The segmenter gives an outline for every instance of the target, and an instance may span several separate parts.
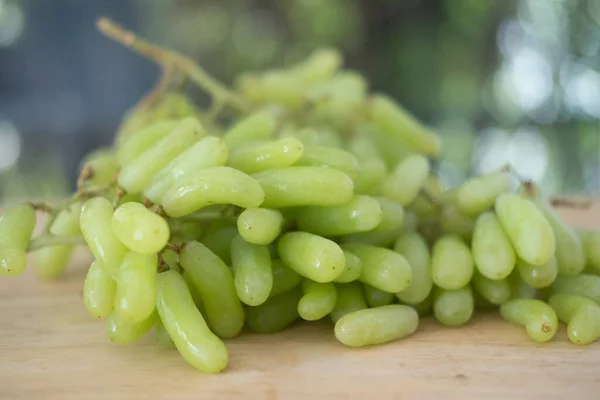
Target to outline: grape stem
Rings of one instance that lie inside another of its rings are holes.
[[[107,18],[103,17],[97,21],[97,27],[101,33],[140,54],[156,62],[164,68],[168,68],[171,65],[187,74],[192,81],[205,90],[213,95],[216,101],[227,103],[244,111],[247,107],[246,103],[237,95],[211,76],[203,69],[192,60],[174,51],[155,45],[137,37],[133,32],[128,31]]]
[[[71,246],[84,245],[85,241],[83,237],[79,236],[65,236],[59,235],[43,234],[31,240],[27,248],[27,251],[30,252],[38,250],[46,247],[59,246]]]

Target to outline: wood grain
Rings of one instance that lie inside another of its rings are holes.
[[[105,335],[103,321],[94,320],[86,312],[81,301],[81,289],[86,263],[81,257],[65,278],[58,282],[39,282],[29,270],[22,277],[0,280],[0,399],[229,399],[236,398],[273,400],[314,398],[337,399],[364,399],[372,396],[378,399],[507,399],[511,396],[520,399],[600,399],[600,342],[583,348],[568,343],[563,327],[553,342],[540,346],[527,339],[522,329],[508,325],[492,315],[477,315],[468,326],[456,329],[442,328],[431,320],[425,320],[412,338],[369,349],[349,349],[336,342],[329,323],[301,324],[275,335],[245,335],[227,343],[230,350],[230,368],[222,375],[206,375],[189,368],[174,350],[163,349],[156,345],[152,333],[135,345],[121,346],[110,343]],[[560,211],[573,223],[582,227],[600,227],[600,206],[588,211],[572,210]]]

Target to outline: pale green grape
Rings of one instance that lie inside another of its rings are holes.
[[[280,260],[273,260],[272,263],[272,287],[270,297],[286,292],[301,284],[303,277],[293,270],[289,268]]]
[[[112,342],[119,344],[130,344],[135,342],[142,338],[153,326],[156,320],[156,313],[152,313],[148,318],[140,322],[131,322],[120,319],[115,313],[111,313],[106,320],[107,335]]]
[[[517,269],[523,281],[528,285],[534,288],[544,288],[550,286],[554,281],[558,275],[558,268],[556,258],[552,257],[549,262],[543,265],[532,265],[520,259],[517,263]]]
[[[260,76],[243,75],[237,82],[238,90],[246,100],[252,103],[260,105],[272,104],[283,105],[291,110],[297,110],[305,103],[305,87],[301,82],[280,71],[270,71]],[[228,139],[228,144],[233,145],[247,137],[252,137],[259,136],[259,132],[263,132],[266,124],[261,124],[256,128],[253,126],[243,129],[249,133],[236,135],[243,138],[234,141]],[[265,132],[262,136],[266,136]]]
[[[119,168],[119,163],[117,159],[117,155],[110,149],[99,149],[86,156],[80,168],[82,170],[86,170],[89,175],[83,183],[92,186],[100,186],[109,184],[114,181]]]
[[[500,280],[509,276],[515,266],[516,260],[516,255],[512,245],[496,216],[493,212],[484,212],[477,218],[473,234],[471,246],[473,258],[478,271],[484,276],[490,279]]]
[[[374,231],[379,232],[384,232],[395,231],[403,227],[404,217],[405,212],[403,207],[397,203],[385,197],[374,197],[379,203],[382,211],[380,223],[374,228]]]
[[[503,304],[511,298],[511,285],[508,279],[493,280],[479,273],[475,273],[472,280],[475,290],[487,301],[492,304],[497,305]]]
[[[500,306],[500,313],[503,319],[513,324],[524,326],[528,335],[532,340],[542,343],[551,340],[555,335],[558,328],[558,320],[555,311],[547,304],[541,300],[533,299],[514,299],[505,303]]]
[[[242,119],[238,122],[223,135],[223,139],[229,148],[235,147],[249,141],[270,139],[275,132],[277,124],[277,120],[272,109],[265,109],[256,112]]]
[[[460,210],[468,215],[475,215],[490,209],[494,206],[496,199],[500,194],[510,191],[510,175],[506,172],[497,172],[476,177],[469,180],[459,187],[457,194],[457,204]]]
[[[244,303],[251,306],[257,306],[265,302],[270,295],[273,285],[272,264],[270,255],[267,247],[246,242],[241,236],[237,235],[233,240],[231,246],[231,256],[234,278],[235,287],[238,298]]]
[[[447,290],[439,288],[435,288],[433,299],[433,309],[434,315],[437,321],[446,326],[455,327],[463,325],[470,321],[474,311],[474,300],[472,290],[468,285],[464,287],[456,290]]]
[[[272,209],[255,207],[246,209],[238,216],[237,223],[238,232],[247,242],[262,245],[267,245],[273,242],[281,233],[284,222],[284,217],[280,211]]]
[[[459,289],[468,284],[472,277],[474,272],[474,264],[470,249],[459,237],[451,235],[446,235],[437,240],[433,248],[431,264],[431,271],[433,282],[442,289],[453,290]]]
[[[364,296],[363,287],[360,283],[355,281],[355,282],[336,284],[337,297],[335,306],[330,315],[331,319],[335,323],[345,315],[360,310],[365,309],[368,307]]]
[[[298,304],[298,313],[302,319],[310,321],[318,320],[328,315],[334,308],[336,303],[337,297],[336,289],[334,284],[330,282],[326,283],[320,283],[305,279],[302,284],[303,293],[304,293]]]
[[[231,244],[233,239],[238,233],[236,227],[232,225],[224,224],[208,231],[201,241],[210,251],[214,253],[227,265],[231,265]]]
[[[116,282],[108,275],[104,271],[97,262],[93,262],[90,267],[85,278],[83,288],[83,296],[84,304],[88,312],[93,316],[97,318],[106,318],[113,311],[116,289]]]
[[[567,332],[569,339],[572,343],[584,345],[589,344],[600,338],[600,306],[590,299],[585,297],[566,294],[556,294],[549,299],[548,303],[555,311],[559,320],[567,325]]]
[[[119,269],[119,273],[116,283],[116,291],[114,303],[114,312],[120,320],[132,323],[137,323],[142,321],[149,317],[155,310],[157,265],[157,258],[156,254],[150,255],[140,254],[132,252],[127,252]]]
[[[344,150],[332,147],[320,146],[305,146],[302,157],[294,164],[298,166],[309,166],[335,169],[344,173],[349,177],[353,178],[358,174],[359,168],[358,160],[350,153]]]
[[[346,283],[351,282],[356,280],[360,277],[362,270],[362,263],[360,259],[355,255],[347,251],[344,251],[345,261],[345,266],[344,271],[333,281],[339,283]]]
[[[539,297],[539,291],[535,288],[526,283],[522,278],[519,271],[514,271],[509,275],[508,279],[511,286],[511,299],[517,299],[526,298],[533,299]]]
[[[340,242],[345,243],[360,243],[367,244],[380,247],[388,247],[392,246],[394,242],[401,233],[402,229],[395,229],[397,230],[381,231],[376,230],[368,232],[351,234],[343,236],[339,238]]]
[[[170,230],[167,222],[160,216],[150,211],[140,203],[130,202],[121,205],[115,210],[112,216],[112,228],[114,233],[117,237],[128,249],[141,254],[155,254],[165,247],[170,237]]]
[[[330,80],[341,66],[342,60],[342,56],[337,50],[330,48],[320,48],[315,50],[300,62],[294,65],[286,72],[292,79],[300,81],[304,85],[312,85]]]
[[[304,151],[304,146],[302,142],[294,137],[286,137],[275,141],[261,142],[250,142],[241,145],[232,150],[229,157],[228,165],[244,172],[250,174],[270,169],[290,166],[297,162],[302,156]]]
[[[367,284],[363,284],[364,292],[366,301],[369,307],[378,307],[390,304],[394,301],[394,294],[392,293],[382,291],[371,286]]]
[[[404,256],[410,265],[412,273],[412,280],[408,287],[404,290],[396,294],[399,300],[408,304],[416,304],[425,300],[431,291],[433,286],[433,282],[431,272],[431,257],[428,245],[424,238],[419,234],[415,232],[407,232],[399,236],[394,246],[394,250]]]
[[[448,234],[455,234],[460,236],[467,241],[471,240],[475,225],[475,220],[471,217],[461,212],[456,204],[450,203],[442,208],[439,218],[439,224],[444,232]]]
[[[298,309],[299,302],[302,296],[302,291],[297,287],[289,291],[271,297],[264,303],[256,307],[246,307],[246,321],[249,329],[253,332],[266,334],[281,331],[291,324],[299,318]]]
[[[387,173],[387,167],[375,145],[372,142],[370,138],[364,135],[357,135],[349,140],[348,149],[357,159],[360,167],[358,173],[354,179],[356,193],[373,195],[376,194]]]
[[[164,326],[160,318],[156,318],[154,328],[157,340],[160,345],[166,348],[176,348],[176,347],[168,332]]]
[[[558,276],[551,286],[552,293],[563,293],[583,296],[587,297],[600,304],[600,276],[596,275],[582,275],[575,276]]]
[[[587,232],[582,232],[580,236],[584,250],[585,257],[587,265],[600,274],[600,231],[589,231]]]
[[[400,162],[394,169],[384,185],[384,194],[389,198],[399,203],[400,205],[405,206],[413,202],[424,185],[430,171],[429,162],[423,155],[411,155]]]
[[[159,141],[164,138],[176,129],[180,122],[176,120],[163,120],[148,125],[134,133],[121,143],[117,149],[117,157],[121,166],[128,163],[143,153]]]
[[[195,368],[208,373],[216,373],[225,369],[228,363],[228,353],[224,344],[208,327],[202,315],[196,307],[184,279],[175,271],[171,270],[157,275],[157,292],[156,309],[165,328],[179,352],[186,361]]]
[[[9,276],[16,276],[22,273],[25,269],[27,264],[26,253],[36,222],[36,215],[32,205],[22,205],[7,209],[0,217],[0,275]]]

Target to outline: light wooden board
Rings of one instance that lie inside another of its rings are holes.
[[[105,335],[103,321],[95,320],[86,313],[80,298],[85,262],[79,262],[62,281],[49,283],[37,281],[30,270],[16,279],[0,279],[0,399],[222,399],[369,399],[455,399],[486,398],[507,399],[511,396],[521,399],[600,399],[600,342],[584,348],[569,344],[563,329],[551,343],[539,346],[528,340],[521,328],[508,325],[495,316],[478,315],[468,326],[457,329],[442,328],[431,320],[423,321],[417,333],[408,339],[369,349],[349,349],[336,342],[329,323],[302,324],[279,334],[263,336],[247,335],[227,342],[230,352],[230,367],[222,375],[205,375],[187,366],[174,350],[163,349],[156,345],[152,333],[135,345],[121,346],[110,343]],[[569,219],[579,226],[600,227],[600,206],[592,210],[563,212]]]

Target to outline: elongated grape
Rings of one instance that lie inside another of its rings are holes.
[[[73,246],[49,246],[41,249],[33,253],[34,259],[33,265],[36,275],[43,279],[56,279],[64,273],[73,250]],[[53,235],[76,236],[81,234],[79,223],[79,217],[81,212],[82,202],[76,202],[60,211],[50,226],[50,233]]]
[[[584,345],[589,344],[600,338],[600,306],[590,299],[585,297],[567,294],[556,294],[549,299],[548,303],[555,311],[559,320],[567,325],[567,332],[569,339],[572,343]]]
[[[387,138],[400,140],[414,151],[421,152],[430,156],[435,156],[439,153],[441,146],[440,140],[436,135],[432,133],[397,103],[388,97],[383,95],[376,95],[371,98],[369,105],[369,116],[372,121],[377,127]]]
[[[371,286],[367,284],[363,284],[365,297],[367,303],[369,307],[378,307],[390,304],[394,301],[394,294],[382,291]]]
[[[303,293],[304,293],[298,304],[298,313],[302,319],[310,321],[318,320],[328,315],[335,307],[337,296],[335,285],[331,282],[325,283],[320,283],[305,279],[302,284]]]
[[[164,326],[160,318],[156,318],[154,328],[157,340],[160,345],[166,348],[176,348],[176,347],[168,332]]]
[[[350,139],[348,145],[348,149],[357,159],[359,163],[359,170],[354,180],[357,194],[375,194],[386,175],[387,171],[387,167],[375,145],[372,143],[371,139],[364,135],[357,135]]]
[[[382,213],[380,222],[373,230],[377,232],[391,231],[395,231],[399,229],[403,226],[405,212],[403,207],[397,203],[385,197],[374,197],[379,202]]]
[[[184,279],[175,271],[171,270],[157,275],[157,291],[156,308],[164,326],[182,357],[193,367],[207,373],[216,373],[225,369],[228,363],[228,353],[224,344],[208,327],[202,315],[196,307]]]
[[[117,157],[120,165],[125,165],[150,148],[159,141],[164,138],[176,129],[179,124],[179,120],[164,120],[150,124],[135,132],[119,145],[117,149]]]
[[[432,290],[428,296],[422,301],[416,304],[407,304],[411,307],[420,315],[418,316],[427,316],[432,314],[433,310],[433,306],[434,290]]]
[[[496,201],[495,208],[498,219],[517,253],[521,259],[531,264],[538,265],[545,265],[554,255],[556,247],[555,237],[551,225],[533,202],[516,194],[501,194]]]
[[[238,122],[223,135],[223,139],[229,148],[235,147],[249,141],[260,140],[265,140],[271,138],[275,132],[277,124],[277,120],[272,109],[263,109],[252,114]]]
[[[331,282],[344,271],[345,263],[345,257],[343,252],[337,243],[319,236],[305,232],[288,232],[279,239],[277,246],[277,250],[280,258],[286,265],[294,270],[299,274],[320,283]]]
[[[428,161],[424,156],[418,155],[411,155],[400,162],[394,169],[384,185],[384,194],[389,198],[399,203],[400,205],[405,206],[413,202],[424,185],[429,173],[430,169]]]
[[[331,168],[307,167],[296,166],[269,170],[253,174],[252,177],[258,181],[264,190],[265,198],[261,206],[275,208],[297,206],[318,206],[339,205],[347,203],[352,199],[354,188],[352,180],[344,173]]]
[[[272,297],[282,293],[287,292],[301,284],[303,277],[293,270],[285,265],[281,260],[272,260],[272,268],[273,282],[270,297]]]
[[[479,273],[475,273],[472,280],[475,290],[487,301],[492,304],[497,305],[503,304],[511,298],[511,286],[509,281],[507,278],[503,279],[495,280],[490,279]]]
[[[302,142],[294,137],[286,137],[275,141],[261,142],[251,142],[242,145],[232,150],[228,161],[228,165],[244,172],[250,174],[270,169],[290,166],[297,162],[302,156],[304,151],[304,146]]]
[[[454,234],[458,235],[467,241],[471,240],[475,225],[475,220],[471,217],[461,212],[456,204],[447,204],[442,209],[439,218],[439,224],[444,232],[448,234]]]
[[[341,243],[360,243],[367,244],[380,247],[388,247],[392,246],[394,242],[401,233],[401,228],[396,230],[382,231],[373,231],[361,233],[357,233],[343,236],[339,238]]]
[[[166,213],[172,217],[182,217],[192,213],[212,204],[232,204],[243,208],[258,207],[265,199],[265,194],[261,186],[256,180],[242,172],[229,167],[219,166],[200,170],[171,186],[163,196],[162,205]]]
[[[25,270],[27,263],[26,254],[26,250],[34,230],[36,222],[36,217],[34,209],[31,205],[24,204],[6,210],[0,217],[0,275],[9,276],[16,276],[20,274]]]
[[[247,325],[252,332],[261,333],[265,334],[278,332],[284,329],[299,318],[298,309],[298,305],[302,295],[302,291],[298,286],[296,288],[269,298],[266,302],[256,307],[246,307],[246,313]]]
[[[378,307],[355,311],[344,316],[337,321],[335,325],[335,335],[337,339],[345,345],[351,347],[360,347],[381,344],[409,336],[417,330],[419,319],[417,312],[411,307],[403,305],[385,305]]]
[[[343,249],[356,255],[361,261],[362,267],[361,274],[358,280],[385,292],[394,293],[401,292],[407,288],[411,282],[412,278],[412,270],[406,258],[398,253],[388,249],[359,243],[344,243]]]
[[[529,337],[533,340],[540,343],[546,342],[550,340],[555,336],[558,326],[558,320],[555,311],[547,304],[541,300],[533,299],[514,299],[505,303],[500,306],[500,313],[503,319],[513,324],[524,326]]]
[[[586,261],[587,265],[600,274],[600,231],[586,231],[580,233],[580,237],[584,251]]]
[[[142,338],[154,325],[156,318],[156,313],[152,313],[148,318],[140,322],[131,322],[120,319],[115,313],[111,313],[106,320],[107,335],[112,342],[119,344],[130,344],[135,342]]]
[[[260,76],[242,75],[237,83],[238,89],[245,99],[252,103],[260,105],[271,104],[283,105],[287,108],[293,110],[299,109],[305,102],[305,88],[302,83],[287,74],[280,71],[270,71]],[[239,134],[241,136],[251,137],[250,133],[245,135]],[[262,129],[256,129],[257,132],[262,132]],[[259,133],[252,133],[253,137]],[[235,144],[233,141],[231,145]]]
[[[80,168],[81,172],[85,171],[88,175],[83,181],[79,180],[78,182],[78,186],[86,185],[87,186],[100,186],[109,184],[115,180],[115,175],[119,169],[119,165],[116,154],[111,149],[101,148],[91,153],[84,159]]]
[[[473,259],[469,248],[458,236],[448,235],[437,240],[432,250],[431,270],[432,278],[434,283],[441,288],[451,290],[459,289],[468,284],[472,277],[474,270]]]
[[[396,294],[397,298],[403,302],[409,304],[416,304],[425,300],[431,291],[433,286],[433,282],[431,272],[431,257],[427,243],[421,235],[415,232],[407,232],[398,237],[394,246],[394,250],[404,256],[410,265],[412,273],[412,280],[408,287],[402,291]]]
[[[119,269],[119,273],[116,283],[116,288],[114,312],[120,320],[135,323],[141,322],[150,316],[155,310],[157,263],[157,258],[156,254],[150,255],[145,255],[132,252],[128,252],[125,256]]]
[[[302,209],[298,215],[297,220],[298,227],[304,231],[324,236],[336,236],[349,234],[359,232],[364,232],[372,230],[380,224],[382,216],[382,209],[380,203],[374,198],[367,196],[356,196],[349,202],[343,205],[322,207],[307,207]]]
[[[141,254],[155,254],[165,247],[169,239],[170,233],[168,223],[160,216],[150,211],[140,203],[130,202],[121,205],[115,210],[112,216],[112,228],[114,233],[121,242],[129,249]]]
[[[185,179],[199,170],[217,166],[224,166],[228,159],[228,149],[224,142],[221,138],[214,136],[208,136],[199,140],[191,147],[181,153],[155,175],[152,178],[151,184],[144,190],[144,196],[155,203],[160,203],[164,195],[175,182]]]
[[[272,243],[281,233],[284,222],[284,217],[280,211],[272,209],[255,207],[246,209],[238,216],[237,223],[238,232],[247,242],[262,245],[266,245]]]
[[[462,212],[468,215],[475,215],[490,209],[494,206],[497,197],[501,194],[508,192],[510,188],[510,175],[506,172],[497,172],[472,178],[459,187],[457,194],[457,205]]]
[[[345,266],[344,271],[333,281],[339,283],[346,283],[354,281],[358,279],[362,271],[362,263],[360,259],[355,255],[347,251],[344,251],[345,261]]]
[[[457,327],[465,324],[470,321],[474,311],[474,300],[472,290],[468,285],[464,287],[456,290],[448,290],[436,288],[434,292],[433,303],[433,309],[434,315],[437,321],[446,326],[453,327]]]
[[[237,296],[232,273],[222,260],[201,243],[197,242],[189,242],[180,253],[180,264],[192,280],[202,299],[208,322],[213,332],[218,336],[224,338],[231,338],[238,335],[244,323],[244,312],[240,301]]]
[[[581,273],[585,267],[585,256],[583,247],[579,237],[575,230],[565,224],[554,210],[549,203],[541,199],[535,199],[534,202],[541,211],[552,228],[556,243],[555,256],[559,274],[571,276],[576,275]]]
[[[140,193],[151,184],[153,176],[168,164],[183,151],[190,147],[203,131],[199,122],[194,118],[188,118],[181,121],[174,131],[167,136],[155,143],[149,148],[141,154],[123,166],[119,174],[118,182],[120,186],[130,193]]]
[[[539,297],[539,291],[525,282],[518,271],[514,271],[509,275],[508,279],[511,286],[511,299],[524,299],[522,298],[530,299],[534,299]]]
[[[473,235],[471,246],[473,258],[478,271],[484,276],[490,279],[500,280],[509,276],[515,266],[516,260],[516,255],[512,245],[496,216],[493,212],[484,212],[477,218]]]
[[[587,297],[600,304],[600,276],[596,275],[587,275],[582,274],[577,276],[558,276],[551,286],[552,293],[562,293],[578,295]]]
[[[114,233],[112,226],[113,207],[109,200],[102,197],[95,197],[86,201],[82,208],[80,216],[80,228],[86,242],[95,259],[108,275],[115,279],[117,278],[119,267],[127,251],[127,249]]]
[[[364,296],[363,287],[359,282],[349,282],[351,283],[336,284],[337,299],[334,309],[330,315],[331,319],[335,323],[345,315],[360,310],[365,309],[368,307]]]
[[[209,250],[215,254],[227,265],[231,265],[231,246],[233,238],[238,234],[236,227],[228,224],[214,227],[203,237],[201,241]]]
[[[104,271],[97,262],[93,262],[87,273],[83,287],[83,298],[85,307],[90,314],[97,318],[105,318],[109,316],[113,310],[116,290],[116,282],[108,275]]]
[[[534,288],[544,288],[550,286],[556,278],[558,274],[558,268],[556,258],[552,257],[549,262],[543,265],[532,265],[520,259],[517,263],[517,269],[523,281],[528,285]]]
[[[302,157],[294,164],[298,166],[309,166],[335,169],[344,173],[351,178],[353,178],[358,174],[359,168],[358,160],[350,153],[344,150],[332,147],[320,146],[305,146]]]
[[[333,77],[335,73],[339,68],[342,62],[340,53],[336,50],[331,48],[320,48],[310,53],[307,57],[291,67],[287,72],[291,78],[299,81],[304,85],[312,85],[318,83],[327,81]]]
[[[232,241],[231,250],[231,256],[234,278],[235,287],[238,298],[244,303],[251,306],[257,306],[265,302],[269,296],[271,292],[273,284],[273,279],[271,263],[271,258],[267,247],[253,244],[246,242],[241,236],[237,235]]]

